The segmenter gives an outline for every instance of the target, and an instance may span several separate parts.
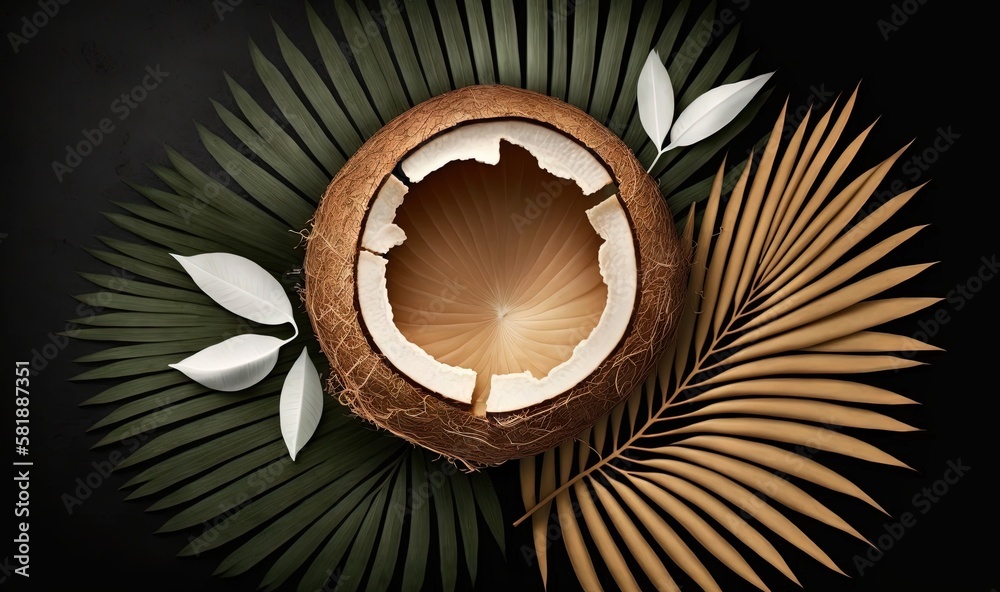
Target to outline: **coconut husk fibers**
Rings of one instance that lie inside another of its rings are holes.
[[[342,168],[330,184],[317,210],[307,239],[305,302],[314,330],[333,370],[326,387],[357,415],[409,441],[475,468],[543,452],[592,424],[639,386],[653,369],[677,323],[689,264],[660,191],[622,140],[580,109],[554,98],[526,90],[497,85],[467,87],[426,100],[382,127]],[[632,223],[638,258],[638,292],[630,327],[616,349],[597,369],[574,388],[543,403],[518,412],[475,417],[467,407],[439,396],[398,373],[368,340],[357,305],[355,278],[359,241],[369,204],[386,178],[409,152],[434,136],[466,121],[517,117],[546,124],[578,140],[610,168]]]

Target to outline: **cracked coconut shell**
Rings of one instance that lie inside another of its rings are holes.
[[[474,468],[543,452],[590,425],[643,384],[675,330],[689,263],[659,189],[619,137],[574,106],[531,91],[494,85],[468,87],[431,98],[391,121],[363,145],[331,182],[315,215],[307,242],[305,303],[315,332],[333,370],[326,387],[357,415],[412,442]]]

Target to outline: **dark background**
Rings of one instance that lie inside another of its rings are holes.
[[[995,25],[990,15],[946,1],[871,2],[853,10],[834,3],[721,2],[743,22],[735,58],[760,49],[752,74],[777,69],[776,91],[755,129],[732,149],[741,153],[770,125],[786,93],[791,112],[811,101],[829,106],[828,93],[849,92],[861,80],[861,92],[848,137],[881,116],[858,160],[867,168],[915,139],[884,185],[910,186],[933,180],[878,237],[917,224],[932,224],[889,259],[893,263],[941,262],[896,294],[944,297],[961,284],[980,289],[970,298],[954,297],[889,327],[906,336],[932,333],[931,342],[949,351],[920,356],[933,364],[873,380],[924,403],[892,414],[925,430],[915,434],[870,435],[869,439],[915,468],[912,472],[823,458],[866,490],[894,516],[914,512],[917,520],[860,578],[853,557],[865,554],[864,544],[827,528],[803,527],[852,578],[835,575],[799,552],[778,545],[807,590],[890,590],[939,588],[988,592],[1000,585],[996,567],[997,498],[993,486],[995,455],[996,298],[1000,284],[968,282],[997,251],[995,133]],[[312,47],[302,3],[243,0],[220,20],[211,2],[72,1],[23,45],[2,47],[5,139],[0,235],[4,304],[2,363],[8,367],[42,349],[77,311],[71,295],[96,291],[75,271],[109,272],[83,249],[99,245],[94,235],[123,236],[100,212],[117,210],[108,200],[142,201],[120,181],[121,177],[154,183],[144,162],[167,162],[162,147],[166,143],[199,164],[209,163],[191,121],[222,129],[208,98],[233,105],[222,75],[224,70],[255,94],[262,91],[245,47],[252,36],[269,56],[277,56],[271,18],[312,57]],[[100,435],[85,430],[111,409],[77,406],[102,386],[66,382],[83,368],[71,360],[93,349],[90,345],[73,341],[32,378],[31,589],[84,588],[114,590],[254,590],[263,570],[229,581],[209,575],[228,550],[194,559],[173,557],[190,535],[153,535],[168,515],[144,513],[147,502],[127,502],[119,488],[130,475],[113,475],[69,516],[59,498],[109,456],[110,449],[88,450]],[[492,543],[483,543],[479,589],[541,589],[535,570],[524,561],[519,548],[530,541],[524,528],[509,530],[506,566]],[[51,165],[104,117],[112,117],[116,127],[72,173],[57,181]],[[855,502],[827,494],[820,496],[871,540],[877,540],[893,520]],[[170,75],[122,122],[110,111],[111,101],[141,82],[146,67],[158,65]],[[935,503],[925,505],[914,498],[944,476],[950,460],[972,468]],[[5,3],[0,22],[3,32],[21,34],[22,19],[40,11],[36,1],[12,0]],[[509,518],[521,515],[514,464],[493,473]],[[550,589],[574,589],[575,581],[558,543],[551,548]],[[771,568],[754,563],[773,590],[796,589]],[[723,568],[713,569],[725,589],[749,589]],[[5,587],[25,588],[26,580],[0,572]],[[953,143],[933,149],[941,130],[951,131]],[[335,25],[333,7],[318,2],[318,12]],[[925,154],[930,164],[923,171],[912,158]],[[0,549],[0,562],[14,551],[10,542]],[[13,401],[7,400],[2,413],[11,418]]]

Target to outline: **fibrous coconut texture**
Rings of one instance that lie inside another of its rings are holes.
[[[619,138],[576,107],[534,92],[502,86],[474,86],[431,98],[387,124],[348,161],[328,187],[308,236],[305,301],[313,326],[333,370],[327,387],[358,415],[408,440],[475,468],[545,451],[594,422],[639,386],[650,372],[674,330],[687,273],[687,262],[659,189]]]

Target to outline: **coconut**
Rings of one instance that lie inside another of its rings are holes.
[[[594,422],[637,388],[651,371],[675,327],[687,274],[686,258],[659,190],[621,140],[580,109],[532,91],[494,85],[469,87],[434,97],[392,120],[359,149],[331,182],[315,215],[307,244],[305,301],[313,327],[333,371],[327,385],[354,413],[412,442],[476,468],[545,451]]]

